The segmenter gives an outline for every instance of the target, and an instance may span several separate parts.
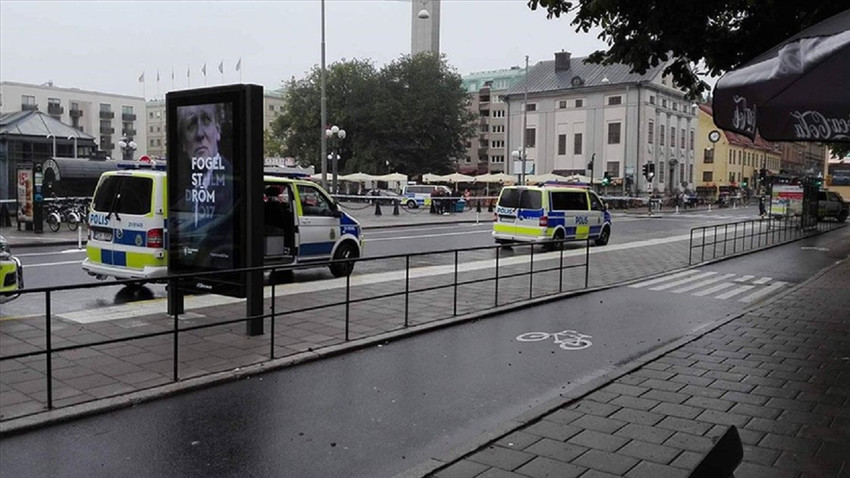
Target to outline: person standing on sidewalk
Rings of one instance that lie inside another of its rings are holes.
[[[759,216],[763,218],[766,214],[765,196],[763,194],[759,196]]]

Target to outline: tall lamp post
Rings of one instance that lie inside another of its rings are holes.
[[[525,166],[526,168],[525,151],[523,147],[523,150],[515,150],[511,152],[511,156],[514,162],[521,161],[522,166],[522,170],[519,177],[520,185],[525,185]]]
[[[332,194],[337,194],[338,192],[337,185],[338,187],[337,181],[338,177],[337,164],[340,157],[339,154],[339,141],[345,138],[346,134],[345,130],[341,129],[338,126],[334,125],[332,127],[325,130],[325,137],[331,141],[333,146],[332,149],[332,153],[327,157],[331,159],[332,171]]]
[[[126,161],[131,161],[133,158],[133,154],[137,148],[137,144],[125,135],[119,140],[118,145],[121,149],[122,153],[122,159]]]

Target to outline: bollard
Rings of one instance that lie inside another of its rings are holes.
[[[482,211],[481,208],[481,203],[479,199],[477,202],[476,200],[476,213],[480,213]]]
[[[380,206],[380,202],[376,200],[375,205],[375,215],[378,216],[382,215],[381,207]]]
[[[678,214],[679,212],[679,208],[678,203],[675,208],[675,214]]]
[[[432,199],[430,202],[430,208],[429,212],[432,214],[436,214],[437,211],[436,210],[435,201]]]
[[[396,198],[394,201],[393,215],[398,216],[400,212],[399,211],[399,202]]]
[[[711,203],[709,203],[708,206],[708,210],[710,213],[711,209]]]

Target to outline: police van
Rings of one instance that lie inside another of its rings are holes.
[[[87,255],[81,266],[87,273],[100,279],[157,279],[167,276],[167,179],[164,164],[131,163],[123,166],[127,169],[103,173],[95,190],[90,209]],[[333,259],[353,259],[362,256],[363,237],[360,225],[355,219],[340,209],[337,203],[318,185],[309,181],[286,177],[264,176],[264,264],[284,264],[323,263]],[[330,271],[336,277],[348,275],[353,270],[354,262],[330,264]]]
[[[401,193],[403,205],[411,209],[424,206],[427,207],[431,205],[431,194],[436,189],[440,190],[444,196],[451,196],[452,192],[448,187],[441,185],[426,185],[410,184],[404,186]]]
[[[599,246],[607,244],[612,230],[611,217],[605,204],[594,191],[584,187],[558,186],[509,186],[502,189],[496,207],[492,235],[498,244],[509,244],[513,242],[523,242],[540,243],[556,240],[582,240],[591,239]]]

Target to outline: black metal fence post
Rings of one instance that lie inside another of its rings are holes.
[[[405,256],[406,261],[405,270],[405,303],[404,326],[408,328],[409,321],[408,316],[409,318],[409,269],[410,255]]]
[[[585,273],[585,284],[584,288],[587,289],[589,284],[589,261],[590,241],[589,236],[586,242],[586,250]]]
[[[453,287],[454,291],[453,304],[453,316],[457,316],[457,307],[458,285],[458,252],[456,249],[454,252],[454,276]]]
[[[496,250],[495,278],[495,307],[498,307],[498,294],[499,286],[498,288],[499,278],[499,264],[501,245]]]
[[[275,356],[274,352],[275,340],[275,321],[276,317],[275,304],[275,281],[271,279],[271,297],[270,310],[271,314],[270,321],[270,358],[274,359]],[[274,270],[273,268],[269,276],[274,277]]]
[[[173,381],[178,381],[178,349],[179,345],[178,341],[179,337],[178,324],[178,315],[175,309],[172,314],[173,320]]]
[[[563,292],[563,252],[564,248],[563,245],[563,241],[560,248],[559,246],[559,250],[560,254],[559,273],[559,292]]]
[[[46,365],[47,387],[47,405],[48,409],[53,409],[52,369],[52,338],[51,315],[51,293],[48,289],[45,294],[45,314],[46,321],[45,325],[46,343]]]
[[[529,299],[533,299],[533,283],[534,263],[533,265],[534,257],[534,246],[533,243],[530,247],[530,261],[529,284]]]
[[[349,341],[350,339],[349,333],[350,329],[350,278],[351,274],[350,273],[346,275],[346,288],[345,311],[345,341]]]

